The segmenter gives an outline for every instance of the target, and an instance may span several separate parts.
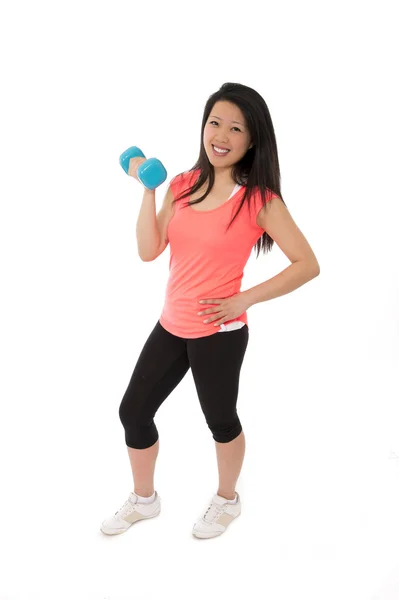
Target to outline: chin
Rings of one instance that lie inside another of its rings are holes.
[[[215,157],[211,150],[211,153],[207,153],[208,159],[209,161],[212,165],[217,167],[230,166],[234,164],[234,158],[232,161],[230,156],[227,162],[227,160],[218,160],[218,157]]]

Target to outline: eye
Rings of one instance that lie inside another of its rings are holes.
[[[214,121],[211,121],[210,124],[216,123],[218,126],[218,122]],[[242,131],[237,127],[233,127],[233,129],[237,129],[237,131]]]

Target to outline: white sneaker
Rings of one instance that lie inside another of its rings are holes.
[[[138,502],[138,496],[133,492],[131,492],[128,499],[124,504],[114,515],[103,521],[100,528],[103,533],[109,535],[119,534],[124,532],[133,524],[139,520],[155,517],[159,514],[161,509],[160,498],[157,492],[155,490],[155,497],[153,502],[148,504]]]
[[[194,525],[192,532],[193,535],[198,538],[212,538],[224,533],[230,523],[233,520],[241,514],[241,502],[239,494],[236,491],[238,499],[236,504],[229,504],[226,499],[216,494],[213,497],[207,509],[201,518],[198,519]]]

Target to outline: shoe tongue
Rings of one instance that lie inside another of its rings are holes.
[[[133,492],[131,492],[129,496],[129,498],[130,502],[134,504],[135,503],[137,503],[138,499],[137,495]]]

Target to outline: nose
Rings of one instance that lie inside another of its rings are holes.
[[[223,128],[223,126],[219,126],[217,132],[217,138],[216,138],[219,142],[221,144],[226,144],[227,146],[229,139],[228,134],[228,130]]]
[[[219,143],[222,145],[228,145],[228,141],[229,141],[228,135],[224,133],[219,131],[216,140],[218,140],[215,142],[217,146],[217,143]]]

